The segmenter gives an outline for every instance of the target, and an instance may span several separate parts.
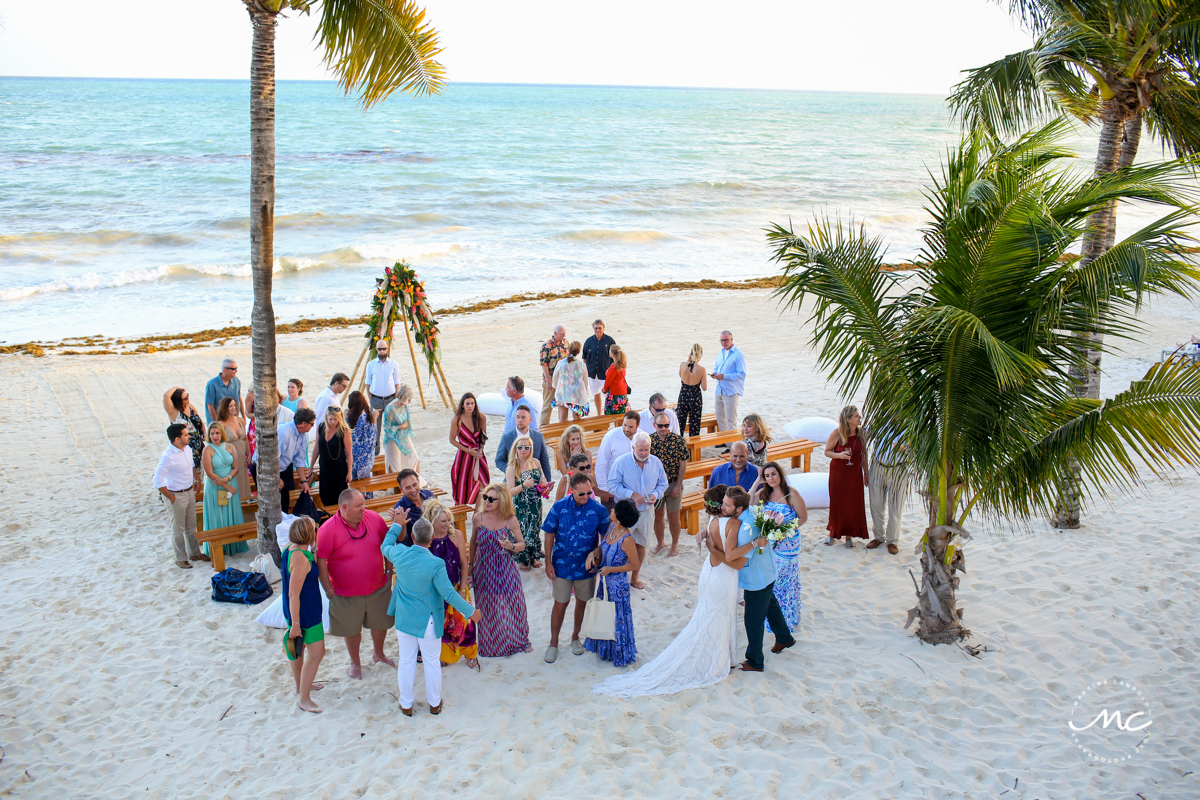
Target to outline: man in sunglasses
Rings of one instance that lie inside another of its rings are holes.
[[[585,473],[577,472],[570,480],[571,494],[554,503],[543,524],[546,575],[552,584],[553,602],[550,644],[543,659],[548,663],[554,663],[558,656],[559,634],[573,592],[576,600],[571,647],[573,655],[582,655],[585,651],[579,639],[586,603],[594,594],[596,576],[589,574],[592,561],[598,553],[601,540],[608,530],[609,514],[601,504],[592,498],[591,478]]]
[[[655,505],[654,520],[654,532],[657,542],[651,553],[656,555],[664,546],[664,517],[671,533],[671,544],[668,557],[677,556],[681,529],[682,488],[689,452],[685,441],[676,428],[672,431],[672,419],[664,411],[654,418],[655,433],[651,437],[651,454],[661,461],[669,483],[663,495]]]
[[[239,417],[245,417],[240,381],[237,377],[238,365],[234,359],[227,358],[222,361],[221,372],[206,384],[205,401],[207,421],[210,425],[216,416],[217,407],[222,399],[229,397],[234,399]]]
[[[638,430],[654,435],[656,431],[655,418],[660,414],[667,414],[670,425],[670,431],[677,435],[681,433],[677,416],[674,410],[666,408],[666,398],[660,393],[655,393],[649,399],[649,407],[641,412]]]

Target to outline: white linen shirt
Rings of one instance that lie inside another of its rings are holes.
[[[330,405],[336,400],[337,396],[332,387],[326,386],[324,390],[317,396],[314,407],[316,422],[318,424],[324,421],[325,412]],[[278,420],[281,422],[292,420]]]
[[[371,360],[368,364],[366,370],[366,379],[369,390],[373,395],[380,397],[387,397],[394,394],[400,382],[400,372],[398,363],[389,357],[385,362],[378,358]]]
[[[153,477],[153,489],[165,488],[173,492],[187,491],[194,485],[193,458],[191,447],[185,445],[182,449],[169,445],[161,456]]]
[[[654,425],[654,418],[658,415],[649,408],[641,412],[640,416],[639,431],[643,431],[652,435],[658,432]],[[667,408],[661,413],[665,413],[669,419],[671,432],[678,435],[680,434],[679,421],[674,409]]]

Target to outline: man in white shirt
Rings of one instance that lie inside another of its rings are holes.
[[[368,363],[366,369],[366,382],[371,406],[376,412],[376,418],[381,419],[383,409],[395,398],[397,389],[400,385],[400,372],[398,363],[390,358],[390,343],[382,338],[376,345],[377,357]],[[382,425],[377,425],[375,453],[379,453],[379,441]],[[323,417],[317,419],[323,422]]]
[[[315,413],[312,409],[302,408],[296,411],[292,422],[278,425],[277,432],[280,503],[281,511],[285,514],[289,513],[290,508],[289,491],[298,487],[303,491],[309,491],[307,434],[314,426]],[[269,470],[259,468],[257,482],[261,494],[269,485]],[[256,450],[253,458],[257,465],[261,448]]]
[[[329,385],[318,395],[315,401],[315,409],[316,421],[323,421],[325,413],[329,406],[336,403],[341,394],[345,392],[350,382],[349,376],[342,372],[338,372],[333,375]],[[280,420],[280,422],[291,421],[290,420]]]
[[[649,407],[641,412],[638,430],[654,436],[657,432],[654,420],[660,414],[666,414],[670,423],[670,432],[679,435],[680,431],[678,418],[674,410],[666,408],[666,399],[661,393],[656,393],[649,398]]]
[[[172,541],[176,565],[183,570],[193,568],[188,559],[210,561],[209,557],[203,554],[196,538],[196,502],[194,486],[193,458],[186,424],[174,423],[167,428],[169,446],[162,454],[154,474],[153,485],[172,507]]]
[[[612,495],[609,486],[609,474],[617,458],[632,451],[633,441],[640,418],[639,412],[628,410],[625,415],[621,426],[610,430],[606,433],[600,445],[595,463],[595,472],[597,483],[595,490],[598,497],[607,506],[611,506]]]

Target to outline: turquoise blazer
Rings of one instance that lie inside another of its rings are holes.
[[[404,528],[397,524],[392,524],[381,547],[381,554],[395,566],[396,582],[387,613],[395,616],[395,629],[418,638],[424,637],[430,617],[433,617],[436,636],[442,638],[444,631],[445,602],[451,605],[466,617],[473,615],[475,608],[460,596],[450,581],[444,561],[425,547],[397,544],[397,539],[404,534]]]

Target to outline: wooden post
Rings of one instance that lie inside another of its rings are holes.
[[[351,375],[346,391],[350,391],[354,384],[354,380],[358,373],[359,368],[370,349],[371,342],[369,337]],[[363,384],[365,384],[365,368],[364,373],[363,380],[360,384],[359,389],[361,390]],[[339,403],[342,401],[339,396]]]
[[[431,371],[443,402],[446,408],[453,408],[452,400],[450,396],[449,388],[445,384],[444,375],[441,375],[440,364],[435,360],[434,367]]]
[[[410,329],[407,320],[407,315],[402,308],[401,317],[403,321],[411,357],[414,368],[414,371],[420,394],[423,409],[427,409],[426,399],[425,398],[415,355],[415,350]]]
[[[453,394],[446,379],[439,360],[436,365],[437,372],[441,375],[441,379],[446,389],[447,394],[451,397],[451,407],[455,407],[453,400]]]

